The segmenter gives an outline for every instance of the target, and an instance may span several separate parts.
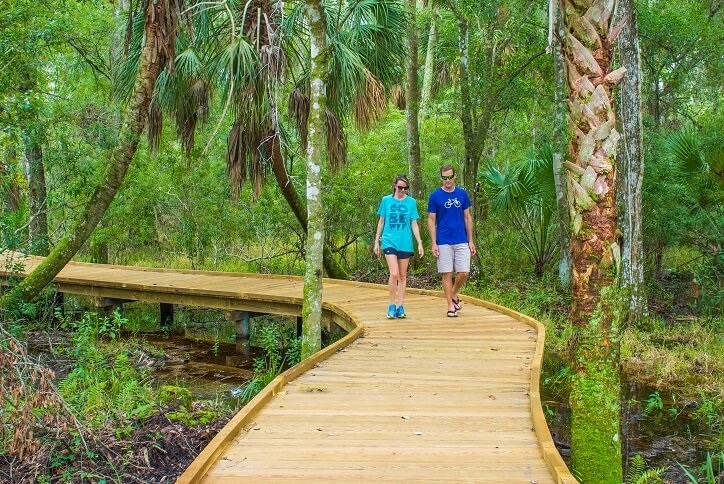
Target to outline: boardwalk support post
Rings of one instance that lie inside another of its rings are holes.
[[[121,307],[125,303],[130,302],[134,302],[134,300],[103,297],[102,297],[97,297],[93,300],[97,311],[102,313],[108,315],[112,314],[114,310]]]
[[[169,303],[159,303],[160,311],[160,324],[162,328],[169,328],[173,325],[174,319],[174,305]]]
[[[227,320],[234,322],[236,330],[236,352],[246,356],[250,355],[250,346],[249,342],[250,334],[250,313],[246,311],[235,310],[227,311]]]

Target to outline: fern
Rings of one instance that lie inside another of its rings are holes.
[[[660,483],[665,482],[660,476],[669,469],[669,466],[649,469],[646,469],[646,463],[644,459],[641,455],[638,454],[633,457],[629,463],[629,468],[625,480],[626,484],[643,484]]]

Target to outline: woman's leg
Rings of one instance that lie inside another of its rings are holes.
[[[398,259],[398,277],[397,290],[398,306],[402,306],[404,302],[404,299],[406,287],[406,280],[409,263],[410,259],[409,258],[405,259]]]
[[[395,299],[397,292],[398,283],[399,279],[399,268],[397,255],[393,254],[385,254],[385,258],[390,272],[390,275],[388,281],[389,294],[390,300],[390,304],[395,304]]]

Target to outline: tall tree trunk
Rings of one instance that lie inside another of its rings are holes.
[[[273,134],[266,140],[264,148],[266,153],[269,154],[272,168],[276,181],[282,194],[303,230],[307,235],[307,216],[306,207],[303,199],[299,195],[290,178],[286,169],[280,145],[280,134]],[[323,252],[323,259],[324,268],[328,276],[335,279],[348,279],[348,275],[344,269],[336,260],[329,245],[325,241]]]
[[[567,91],[564,56],[561,41],[564,35],[560,9],[557,1],[552,1],[551,5],[552,27],[556,30],[551,40],[554,65],[554,93],[555,115],[553,138],[553,154],[552,159],[556,190],[556,200],[560,231],[560,257],[558,267],[560,283],[565,287],[570,287],[572,263],[571,256],[570,227],[570,216],[566,197],[567,173],[562,164],[565,158],[564,150],[568,142],[566,115],[566,99]]]
[[[48,256],[49,247],[47,213],[47,196],[42,148],[39,141],[35,135],[25,136],[25,143],[26,173],[28,184],[29,214],[30,219],[29,226],[30,243],[31,253],[42,256]]]
[[[612,45],[618,29],[611,25],[612,3],[595,0],[562,0],[562,9],[565,34],[564,44],[569,92],[568,100],[571,135],[569,147],[572,162],[563,162],[568,169],[568,199],[572,220],[572,322],[575,330],[571,342],[573,377],[570,397],[572,446],[572,466],[582,482],[623,482],[620,430],[620,327],[623,311],[622,296],[613,276],[620,265],[620,249],[617,242],[614,161],[619,135],[616,129],[615,111],[611,101],[611,89],[621,78],[626,70],[612,71]]]
[[[617,115],[621,126],[622,142],[619,146],[617,161],[617,200],[619,209],[619,224],[622,234],[622,283],[627,289],[630,295],[628,322],[637,323],[645,314],[647,309],[644,284],[644,257],[642,243],[642,185],[644,170],[641,101],[641,76],[640,53],[636,11],[634,0],[620,0],[613,19],[614,26],[624,20],[617,47],[619,64],[627,70],[621,82],[617,105]]]
[[[437,10],[433,3],[430,7],[431,16],[425,63],[421,99],[421,117],[424,118],[427,116],[432,95],[432,90],[435,68],[435,58],[438,35],[437,24]]]
[[[472,141],[473,145],[471,158],[466,160],[466,165],[464,169],[464,185],[470,194],[476,191],[477,176],[479,169],[479,162],[485,146],[490,129],[495,101],[486,96],[482,99],[484,104],[480,116],[477,120],[475,129],[472,136]]]
[[[473,110],[470,89],[469,58],[469,30],[467,21],[460,12],[453,5],[451,8],[457,19],[459,32],[459,51],[460,63],[459,67],[460,81],[460,115],[463,133],[465,155],[462,169],[463,175],[463,184],[471,195],[475,220],[481,221],[487,218],[486,203],[481,203],[481,198],[478,187],[472,174],[477,165],[476,160],[480,158],[476,147],[475,130],[472,114]]]
[[[472,118],[472,111],[469,78],[469,33],[467,21],[456,11],[455,13],[458,20],[459,33],[460,77],[461,103],[461,109],[460,114],[463,132],[465,156],[463,171],[468,166],[472,166],[472,161],[476,156],[475,151],[474,130]]]
[[[60,240],[48,257],[19,284],[0,300],[0,307],[9,307],[22,301],[32,300],[49,283],[84,244],[100,220],[113,199],[137,150],[138,143],[146,124],[149,105],[156,81],[162,69],[167,56],[173,59],[173,54],[164,49],[167,45],[163,36],[175,30],[176,11],[165,11],[169,3],[175,6],[175,2],[148,2],[146,11],[145,42],[140,58],[139,69],[134,88],[134,93],[124,116],[124,121],[119,134],[119,144],[113,151],[104,172],[102,180],[96,188],[89,202],[71,228],[68,236]]]
[[[301,357],[305,359],[321,349],[321,321],[323,286],[323,270],[324,218],[322,192],[322,167],[326,157],[326,99],[327,62],[328,52],[326,42],[325,20],[321,0],[305,0],[305,11],[310,27],[311,61],[310,76],[310,105],[307,154],[307,207],[308,221],[307,225],[306,262],[302,308],[303,328]]]
[[[408,57],[405,94],[406,108],[406,120],[409,178],[411,186],[412,195],[416,200],[421,200],[423,192],[419,132],[419,99],[418,76],[418,50],[417,27],[417,8],[415,0],[408,0]]]
[[[0,192],[3,198],[3,208],[8,211],[13,212],[17,211],[20,207],[20,187],[13,167],[16,163],[15,156],[15,150],[9,149],[6,153],[5,159],[0,160]]]

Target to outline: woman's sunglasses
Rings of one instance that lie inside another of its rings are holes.
[[[408,190],[409,188],[409,186],[396,186],[397,189],[402,190]]]
[[[441,175],[441,179],[444,180],[450,180],[454,178],[455,177],[454,173],[453,175],[449,175],[445,176],[446,175]]]

